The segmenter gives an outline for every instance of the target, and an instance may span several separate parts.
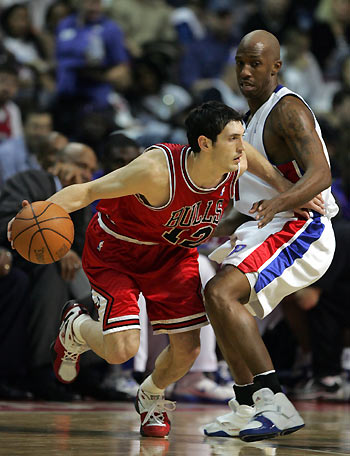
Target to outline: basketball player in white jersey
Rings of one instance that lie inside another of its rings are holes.
[[[236,57],[236,71],[240,90],[247,100],[250,110],[247,114],[245,139],[254,146],[278,168],[284,176],[295,185],[280,195],[270,186],[248,172],[239,179],[236,187],[234,208],[243,214],[250,215],[253,219],[239,227],[232,236],[233,241],[225,244],[212,253],[212,258],[223,264],[222,268],[207,285],[205,293],[206,308],[222,352],[229,365],[236,383],[234,387],[236,398],[229,402],[231,412],[204,427],[204,434],[211,436],[238,437],[246,441],[260,440],[293,432],[304,426],[302,418],[282,391],[269,354],[260,336],[254,315],[262,319],[269,314],[284,297],[314,282],[324,274],[332,260],[335,247],[334,235],[330,219],[339,211],[330,191],[331,177],[328,154],[316,119],[310,108],[301,97],[278,84],[278,73],[281,67],[279,42],[273,34],[259,29],[244,36],[238,47]],[[300,206],[321,192],[324,202],[324,213],[310,212],[310,219],[304,219],[291,210]]]

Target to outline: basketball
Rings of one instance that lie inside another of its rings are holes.
[[[61,207],[49,201],[38,201],[24,207],[16,216],[12,225],[12,235],[13,245],[17,252],[24,258],[32,263],[43,264],[49,264],[59,260],[70,250],[74,237],[74,225],[68,213]]]

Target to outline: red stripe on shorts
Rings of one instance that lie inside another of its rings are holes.
[[[246,273],[256,271],[269,259],[273,256],[278,249],[294,237],[295,235],[307,222],[306,220],[295,220],[293,221],[288,221],[279,232],[272,234],[256,249],[249,255],[237,266],[242,272]]]

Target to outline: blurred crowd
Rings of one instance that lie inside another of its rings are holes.
[[[291,393],[301,399],[350,400],[350,305],[349,301],[350,165],[350,0],[114,0],[1,0],[0,6],[0,308],[2,316],[0,327],[0,399],[23,399],[70,400],[81,397],[100,399],[129,400],[136,394],[137,384],[150,370],[161,344],[152,342],[145,314],[142,349],[134,363],[112,368],[93,355],[86,355],[77,383],[71,386],[58,385],[52,374],[49,346],[56,334],[61,308],[67,299],[79,299],[92,309],[89,284],[81,268],[81,256],[85,230],[94,208],[80,211],[73,216],[76,234],[72,250],[60,262],[46,266],[26,263],[12,251],[6,239],[6,224],[19,211],[21,199],[43,200],[59,189],[76,182],[85,182],[125,165],[147,147],[158,142],[187,143],[182,121],[192,107],[206,100],[220,100],[242,112],[247,108],[245,99],[240,95],[235,76],[235,49],[242,36],[255,29],[265,29],[276,35],[282,46],[281,83],[300,94],[317,115],[330,156],[333,176],[333,191],[341,210],[335,221],[335,230],[338,243],[335,259],[328,273],[316,284],[285,300],[267,320],[259,323],[275,365]],[[233,381],[216,347],[213,332],[203,337],[202,358],[186,377],[168,393],[178,400],[203,400],[223,402],[231,398]],[[203,284],[216,271],[206,256],[217,240],[201,249]]]

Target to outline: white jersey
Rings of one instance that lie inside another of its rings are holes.
[[[281,99],[287,95],[292,95],[297,97],[308,107],[314,118],[316,131],[322,144],[324,153],[329,164],[329,158],[327,150],[321,134],[320,128],[316,118],[311,109],[302,97],[283,86],[279,85],[271,95],[269,99],[259,108],[250,121],[246,129],[244,139],[258,150],[264,157],[268,159],[264,144],[264,130],[267,118],[275,106]],[[253,202],[265,199],[271,199],[279,193],[267,183],[249,172],[245,172],[239,179],[238,186],[236,193],[235,209],[244,214],[251,216],[249,213]],[[278,166],[283,175],[293,182],[295,182],[302,176],[303,172],[299,168],[295,160],[288,163]],[[330,187],[322,192],[322,195],[325,203],[326,217],[330,218],[335,216],[339,210],[331,193]],[[289,217],[293,216],[293,211],[278,214],[278,216]]]
[[[251,286],[251,294],[246,307],[252,314],[262,318],[269,314],[284,297],[317,281],[326,271],[331,263],[335,248],[335,240],[330,218],[339,211],[329,188],[322,192],[327,214],[322,216],[316,212],[307,220],[296,217],[293,211],[279,213],[266,225],[259,230],[257,220],[252,220],[240,226],[234,233],[235,243],[228,241],[210,254],[209,258],[220,263],[233,265],[245,274]],[[246,171],[239,179],[235,189],[235,208],[248,216],[253,202],[263,199],[270,199],[277,195],[277,191],[260,179]],[[245,139],[267,158],[263,140],[264,127],[269,114],[275,105],[285,96],[290,94],[304,100],[285,87],[278,86],[270,97],[253,116],[247,128]],[[296,182],[303,174],[294,161],[277,166],[283,175],[291,181]],[[321,135],[319,126],[315,118],[316,130],[320,138],[325,155],[329,163],[328,154]]]

